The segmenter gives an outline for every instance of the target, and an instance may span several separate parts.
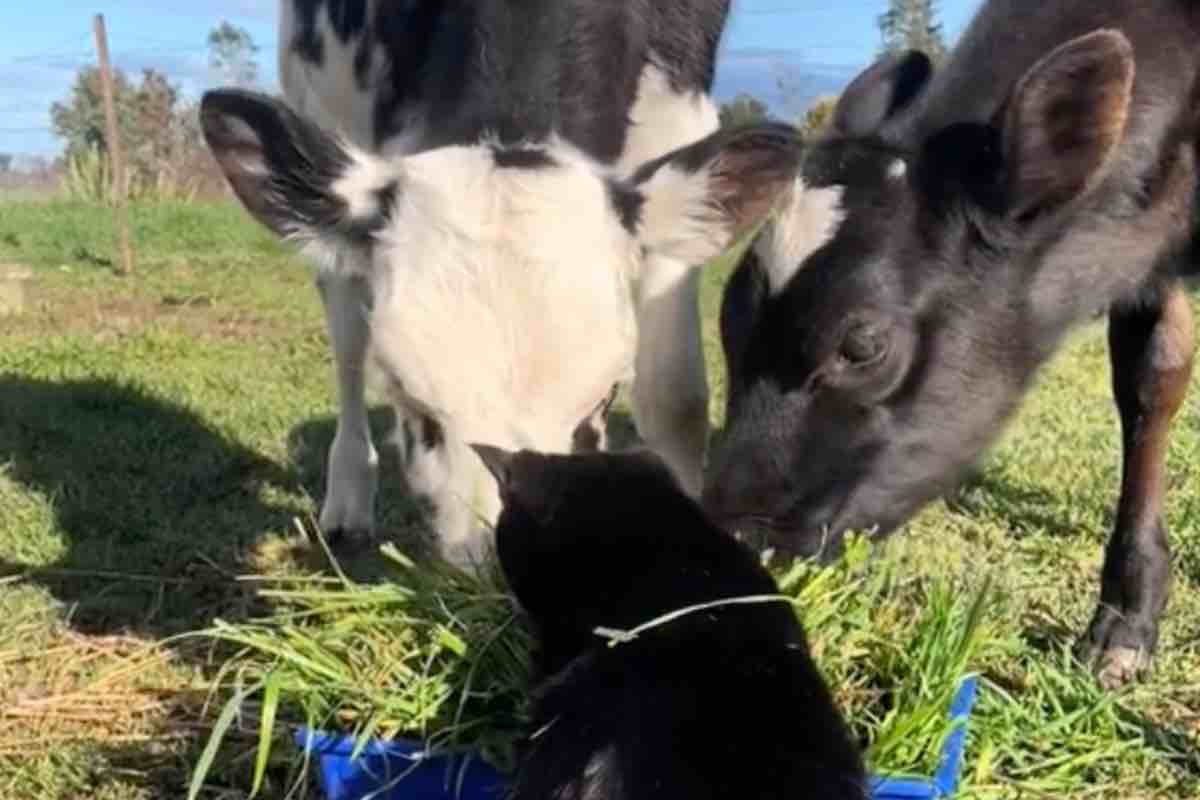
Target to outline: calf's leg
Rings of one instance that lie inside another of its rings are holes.
[[[1123,452],[1122,482],[1115,527],[1108,543],[1102,575],[1100,602],[1088,630],[1079,643],[1079,656],[1096,670],[1100,681],[1107,689],[1122,685],[1147,666],[1158,640],[1158,624],[1168,598],[1170,577],[1170,553],[1162,506],[1167,483],[1166,456],[1170,426],[1185,397],[1192,371],[1195,348],[1193,320],[1187,294],[1180,284],[1166,288],[1157,302],[1131,309],[1114,310],[1110,316],[1109,341],[1115,399],[1121,417]]]
[[[702,345],[698,298],[701,270],[663,260],[649,267],[638,292],[638,339],[632,395],[634,418],[640,436],[669,466],[685,492],[699,499],[703,478],[703,462],[708,430],[708,391]]]
[[[368,309],[370,304],[370,288],[365,277],[324,268],[318,275],[317,284],[323,303],[334,356],[339,406],[335,436],[328,455],[326,493],[319,519],[323,532],[332,539],[342,536],[371,536],[374,528],[374,505],[378,476],[378,454],[373,444],[369,427],[365,394],[365,366],[369,333]]]

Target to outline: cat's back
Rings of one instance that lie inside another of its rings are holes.
[[[629,753],[630,789],[619,800],[647,800],[659,796],[652,787],[670,786],[679,797],[760,800],[819,798],[854,800],[864,797],[865,775],[859,754],[805,641],[790,605],[732,607],[726,615],[693,625],[693,635],[685,640],[642,641],[638,656],[628,658],[622,680],[627,717],[614,727],[615,751]]]

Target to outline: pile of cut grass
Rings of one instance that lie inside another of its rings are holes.
[[[477,578],[443,564],[415,564],[389,545],[381,549],[395,569],[393,581],[361,584],[345,576],[266,579],[260,593],[277,608],[269,617],[236,626],[219,622],[202,634],[238,647],[219,681],[228,698],[194,775],[193,791],[198,790],[226,731],[250,708],[258,718],[255,793],[275,746],[291,746],[288,731],[298,725],[353,734],[361,747],[370,739],[416,738],[435,752],[479,751],[484,759],[505,772],[513,770],[518,739],[527,732],[532,637],[497,572]],[[868,544],[856,539],[840,562],[828,568],[802,562],[775,572],[781,594],[747,601],[791,603],[808,631],[812,650],[866,747],[867,762],[876,774],[929,776],[936,770],[942,743],[953,727],[946,714],[961,679],[969,673],[990,632],[983,619],[988,586],[970,595],[946,583],[914,585],[875,563],[867,570]],[[646,629],[669,624],[678,616],[698,609],[683,609],[630,631],[596,631],[613,646]]]
[[[333,562],[337,576],[248,577],[262,585],[258,593],[277,609],[268,617],[235,625],[218,620],[200,635],[237,648],[214,681],[214,690],[230,693],[194,773],[190,797],[196,796],[228,730],[250,708],[257,716],[259,730],[252,793],[256,794],[265,776],[273,746],[290,742],[289,731],[300,723],[314,729],[351,733],[363,744],[369,739],[418,738],[436,752],[472,749],[504,771],[515,766],[514,744],[526,722],[524,695],[530,673],[531,639],[497,572],[477,576],[433,560],[418,565],[389,544],[380,549],[395,571],[394,581],[365,583],[353,581]]]

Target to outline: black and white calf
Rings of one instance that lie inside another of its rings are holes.
[[[730,524],[764,529],[777,546],[798,553],[816,553],[848,529],[890,531],[958,481],[996,436],[1036,374],[1074,324],[1108,308],[1114,389],[1124,435],[1124,477],[1103,573],[1099,607],[1081,644],[1080,655],[1096,661],[1106,685],[1129,679],[1153,650],[1169,587],[1169,552],[1162,510],[1168,429],[1189,384],[1194,348],[1192,313],[1180,279],[1198,267],[1197,152],[1200,143],[1200,4],[1193,0],[989,0],[969,27],[944,68],[933,74],[927,59],[916,53],[881,59],[843,92],[828,135],[806,152],[802,175],[809,184],[843,192],[820,246],[769,232],[733,278],[725,296],[721,326],[730,369],[729,427],[713,455],[705,503]]]
[[[336,361],[340,408],[320,524],[329,533],[371,529],[378,462],[366,421],[364,371],[369,359],[377,364],[396,407],[408,485],[431,502],[444,553],[461,563],[479,556],[480,530],[499,510],[495,486],[466,442],[567,453],[578,425],[605,406],[613,384],[631,377],[636,420],[641,437],[668,462],[682,486],[699,496],[707,425],[707,395],[698,325],[696,268],[762,215],[795,175],[800,148],[791,131],[774,125],[722,135],[708,93],[728,0],[522,0],[518,2],[284,0],[281,17],[281,72],[287,103],[237,91],[211,91],[202,102],[205,137],[238,196],[259,222],[301,245],[320,265],[319,280]]]

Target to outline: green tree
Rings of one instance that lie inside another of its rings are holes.
[[[208,34],[209,60],[210,68],[220,75],[225,83],[243,87],[253,86],[257,82],[259,69],[256,57],[259,49],[248,31],[227,21],[223,21]]]
[[[805,138],[813,137],[821,133],[831,120],[838,98],[834,96],[828,96],[817,99],[805,112],[802,116],[798,127]]]
[[[894,52],[904,50],[920,50],[937,63],[946,56],[946,47],[934,0],[889,0],[888,10],[877,18],[884,52]]]
[[[51,105],[51,119],[55,134],[66,142],[66,157],[71,158],[91,149],[108,150],[107,135],[99,68],[87,66],[78,73],[67,98]],[[118,70],[113,73],[113,88],[119,135],[128,146],[140,138],[137,129],[137,92],[123,71]]]
[[[761,101],[746,93],[740,93],[730,102],[722,105],[719,110],[720,125],[724,128],[737,127],[747,124],[765,121],[768,116],[767,106]]]
[[[127,157],[130,186],[135,188],[155,182],[174,179],[185,172],[193,172],[203,164],[204,150],[195,107],[183,101],[178,88],[161,73],[150,69],[143,71],[140,83],[135,84],[121,71],[115,71],[113,77],[115,106],[119,133]],[[53,131],[66,143],[64,158],[67,163],[94,152],[106,156],[109,149],[99,73],[95,66],[80,70],[67,98],[50,106]]]
[[[0,174],[6,173],[12,170],[14,159],[14,155],[7,153],[0,153]]]

